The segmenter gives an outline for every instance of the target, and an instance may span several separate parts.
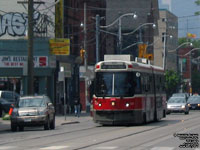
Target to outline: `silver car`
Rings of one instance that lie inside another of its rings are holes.
[[[48,97],[46,96],[24,96],[26,97],[21,97],[14,108],[11,117],[11,129],[12,131],[16,131],[18,126],[20,131],[23,131],[25,126],[44,126],[45,131],[46,130],[55,128],[55,109],[52,103]]]
[[[173,112],[182,112],[186,114],[189,114],[189,109],[186,99],[186,97],[172,97],[168,100],[167,105],[167,114],[169,114]]]

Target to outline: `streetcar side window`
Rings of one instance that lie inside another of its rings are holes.
[[[135,83],[136,83],[135,86],[135,93],[137,94],[141,94],[141,77],[139,75],[138,77],[134,75]]]

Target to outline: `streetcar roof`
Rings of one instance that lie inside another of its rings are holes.
[[[150,65],[152,64],[147,64],[139,62],[131,61],[117,60],[108,60],[104,61],[101,61],[97,63],[95,68],[97,68],[97,66],[101,66],[103,64],[110,63],[114,63],[112,64],[117,63],[123,63],[127,65],[132,65],[133,67],[133,68],[141,70],[146,69],[152,69],[160,72],[164,71],[162,67],[158,66]]]

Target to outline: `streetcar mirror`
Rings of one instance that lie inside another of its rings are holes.
[[[136,74],[136,77],[140,77],[140,73],[138,71]]]

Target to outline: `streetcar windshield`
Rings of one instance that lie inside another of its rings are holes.
[[[102,97],[108,96],[112,97],[113,96],[126,97],[133,96],[135,92],[135,85],[136,87],[135,78],[135,74],[132,72],[97,72],[96,75],[96,81],[95,92],[96,96],[104,96]]]

